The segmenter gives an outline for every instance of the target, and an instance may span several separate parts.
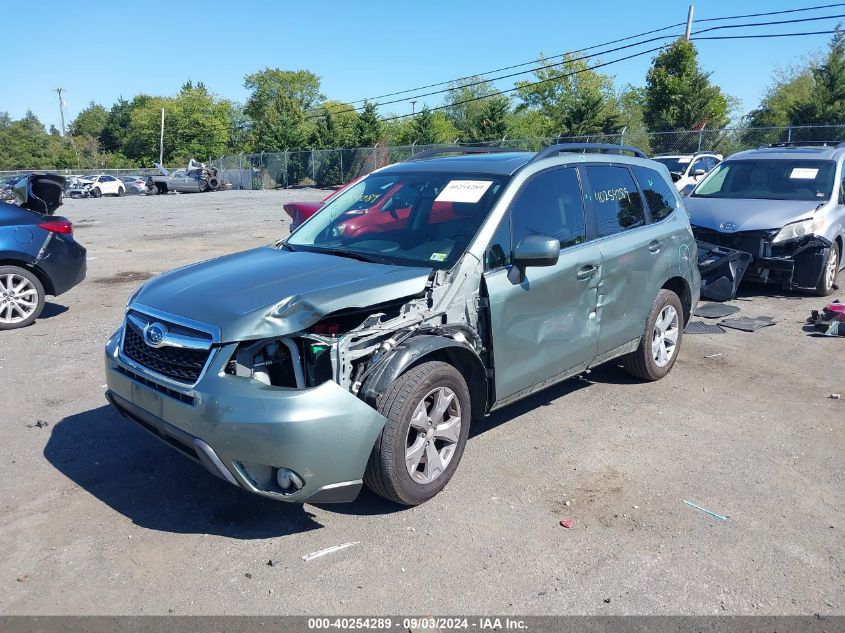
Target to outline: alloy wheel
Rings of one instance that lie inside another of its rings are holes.
[[[405,462],[409,474],[414,481],[421,484],[430,484],[442,475],[451,461],[459,442],[461,430],[461,410],[459,400],[454,391],[447,387],[437,387],[431,391],[419,402],[412,415],[406,443]]]
[[[678,313],[672,305],[666,305],[660,312],[654,326],[652,338],[652,356],[657,367],[665,367],[671,360],[675,352],[679,334],[679,322]]]
[[[31,316],[38,306],[38,291],[28,278],[16,274],[6,274],[0,278],[0,322],[8,324],[14,324],[22,322]]]

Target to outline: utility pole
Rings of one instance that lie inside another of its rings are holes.
[[[159,165],[163,165],[163,149],[164,127],[164,122],[165,112],[163,107],[161,110],[161,117],[160,140],[160,150]]]
[[[64,105],[62,94],[63,94],[64,88],[55,88],[53,91],[57,93],[59,101],[60,110],[61,122],[62,135],[65,136],[66,132],[65,128]]]
[[[412,106],[412,115],[416,114],[415,113],[415,106],[416,100],[413,100],[410,102]]]
[[[693,22],[694,10],[694,5],[691,3],[689,6],[686,26],[684,38],[685,40],[689,41],[691,37],[691,31]]]

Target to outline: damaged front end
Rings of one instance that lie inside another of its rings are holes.
[[[822,235],[810,234],[794,239],[775,241],[780,229],[725,233],[699,227],[692,227],[699,244],[699,251],[710,249],[716,258],[721,260],[718,265],[705,268],[700,267],[702,278],[702,295],[717,300],[725,300],[707,293],[708,285],[722,296],[727,288],[725,280],[713,285],[722,272],[737,287],[743,278],[742,268],[745,263],[744,279],[752,282],[777,285],[786,290],[815,290],[823,272],[832,242]],[[725,252],[718,258],[720,250]]]
[[[376,404],[394,378],[423,356],[451,359],[473,385],[473,413],[479,417],[487,411],[487,378],[483,357],[485,346],[478,334],[477,300],[464,273],[431,270],[421,291],[364,307],[344,307],[326,312],[338,303],[320,300],[316,292],[295,294],[266,309],[264,316],[250,315],[252,332],[267,331],[261,338],[234,341],[228,333],[247,332],[246,324],[235,330],[206,327],[196,321],[153,310],[138,301],[153,294],[142,290],[129,307],[124,326],[106,347],[108,398],[118,411],[207,468],[213,474],[257,494],[291,502],[341,502],[354,500],[363,484],[363,475],[373,446],[386,421]],[[356,296],[385,297],[384,287],[391,287],[382,271],[380,286],[371,278],[372,292],[365,291],[354,271],[347,271]],[[412,288],[417,281],[408,269],[396,269],[395,291]],[[360,262],[344,262],[347,268],[371,266]]]

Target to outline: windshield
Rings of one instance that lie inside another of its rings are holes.
[[[450,268],[464,252],[504,187],[506,180],[499,176],[445,173],[401,173],[397,174],[373,174],[342,191],[290,236],[284,244],[294,250],[306,250],[392,264],[441,268]]]
[[[835,165],[833,161],[817,160],[764,159],[758,160],[733,160],[721,163],[692,193],[691,197],[716,198],[731,198],[814,201],[821,202],[830,198],[834,181]]]
[[[652,159],[666,166],[669,172],[684,173],[691,161],[689,157],[656,157]]]

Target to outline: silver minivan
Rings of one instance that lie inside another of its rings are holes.
[[[685,200],[696,238],[702,241],[751,253],[753,259],[745,275],[746,280],[774,284],[789,290],[809,291],[822,296],[830,295],[835,290],[835,279],[842,266],[843,240],[845,236],[845,187],[843,169],[845,146],[780,144],[735,154],[719,165],[701,182]]]

